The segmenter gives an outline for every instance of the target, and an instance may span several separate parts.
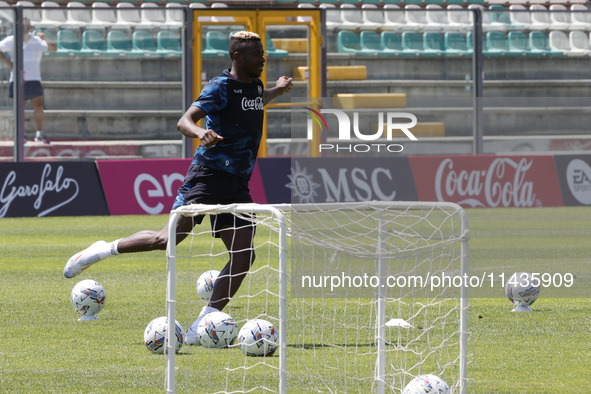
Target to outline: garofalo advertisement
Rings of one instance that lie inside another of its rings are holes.
[[[93,215],[108,215],[109,212],[95,162],[48,162],[46,163],[1,163],[0,168],[0,217],[29,217],[60,216]]]

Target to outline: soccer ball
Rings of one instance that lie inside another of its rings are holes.
[[[221,271],[214,270],[210,270],[203,273],[198,279],[196,283],[196,287],[198,295],[203,301],[208,302],[210,298],[213,291],[215,282],[217,278]]]
[[[155,354],[163,354],[166,348],[165,344],[167,335],[168,325],[167,317],[164,316],[153,319],[147,326],[144,332],[144,343],[149,351]],[[179,322],[175,320],[175,335],[176,339],[175,348],[175,353],[178,353],[184,342],[184,332],[183,328]]]
[[[238,333],[237,325],[231,316],[223,312],[220,311],[216,312],[212,312],[204,316],[199,323],[197,330],[197,337],[202,346],[209,348],[224,348],[234,343]]]
[[[241,351],[248,356],[272,356],[275,352],[278,346],[278,340],[279,336],[277,330],[273,324],[263,319],[255,319],[247,322],[239,331],[237,339],[237,343]]]
[[[450,389],[447,383],[440,378],[434,375],[422,375],[413,379],[404,389],[402,394],[450,394]]]
[[[103,286],[99,283],[89,279],[78,282],[73,288],[70,296],[71,302],[75,310],[83,316],[78,320],[93,320],[98,319],[95,315],[99,313],[104,308],[106,297],[106,292]]]
[[[528,307],[535,302],[539,295],[540,291],[540,282],[538,278],[533,278],[530,273],[522,272],[518,272],[513,274],[507,282],[506,287],[506,295],[510,302],[516,306],[512,311],[530,311],[532,310]],[[537,283],[537,287],[533,285]]]

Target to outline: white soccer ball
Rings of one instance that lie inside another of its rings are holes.
[[[402,394],[450,394],[450,389],[448,385],[445,381],[438,377],[434,375],[422,375],[413,379],[404,389]]]
[[[253,319],[244,324],[238,333],[237,342],[241,351],[248,356],[272,356],[275,352],[278,346],[279,333],[273,324],[263,319]]]
[[[163,354],[166,348],[165,344],[168,328],[168,324],[167,317],[164,316],[153,319],[147,326],[144,332],[144,341],[145,345],[149,351],[155,354]],[[175,321],[175,353],[178,353],[184,342],[184,331],[182,325],[177,321]]]
[[[214,270],[210,270],[203,273],[198,279],[196,283],[196,287],[198,295],[204,302],[208,302],[213,292],[215,282],[221,271]]]
[[[516,272],[508,279],[506,286],[506,295],[510,302],[516,306],[515,311],[530,311],[529,306],[535,302],[539,296],[540,290],[540,280],[537,278],[533,278],[530,273],[522,272]]]
[[[238,333],[237,325],[231,316],[221,311],[206,314],[199,323],[197,330],[197,337],[202,346],[209,348],[224,348],[234,343]]]
[[[70,297],[74,309],[83,316],[80,320],[85,320],[96,319],[95,315],[99,313],[104,307],[106,299],[106,292],[103,286],[99,283],[93,280],[88,279],[78,282],[72,289]]]

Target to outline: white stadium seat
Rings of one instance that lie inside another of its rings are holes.
[[[537,30],[546,30],[552,28],[551,24],[550,15],[546,7],[539,4],[535,4],[530,6],[531,15],[532,27],[530,28]]]
[[[451,4],[447,6],[448,14],[448,22],[450,31],[454,31],[465,32],[473,30],[473,24],[471,21],[471,16],[469,12],[461,6],[456,4]]]
[[[388,30],[392,30],[395,31],[400,32],[404,30],[406,26],[406,19],[404,13],[398,5],[392,4],[386,4],[384,7],[384,14],[386,26],[384,27]]]
[[[350,30],[360,30],[363,24],[363,16],[361,11],[356,7],[352,4],[342,4],[340,7],[340,15],[342,22],[341,29]],[[366,28],[365,26],[362,27]]]
[[[363,28],[366,29],[378,30],[383,28],[385,23],[385,18],[383,10],[378,8],[376,4],[362,4],[362,10]]]
[[[531,15],[528,9],[524,5],[518,4],[514,4],[509,7],[510,13],[510,20],[513,28],[521,29],[523,30],[527,30],[531,28],[532,23],[531,19]]]
[[[564,30],[568,29],[571,23],[570,18],[570,13],[568,9],[564,5],[560,4],[552,4],[549,8],[551,12],[550,15],[551,24],[552,24],[551,28],[558,30]]]
[[[591,30],[591,11],[586,6],[579,4],[574,4],[570,6],[571,14],[571,23],[569,27],[570,30]]]
[[[587,55],[587,56],[591,54],[591,47],[589,37],[587,33],[582,31],[571,31],[569,34],[569,42],[572,53],[579,53],[582,55]]]

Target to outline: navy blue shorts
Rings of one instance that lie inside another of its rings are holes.
[[[217,170],[211,169],[202,165],[197,165],[191,164],[185,177],[183,184],[178,190],[177,196],[173,205],[173,209],[184,205],[195,204],[219,204],[224,205],[238,203],[253,203],[248,186],[248,180],[229,173]],[[213,237],[219,237],[218,232],[223,229],[250,226],[254,226],[252,222],[241,218],[232,214],[228,213],[226,214],[210,215]],[[204,215],[195,217],[195,223],[201,224]]]
[[[43,87],[40,81],[24,81],[24,92],[25,100],[27,100],[38,97],[44,95]],[[13,82],[10,82],[9,87],[9,98],[13,98]]]

